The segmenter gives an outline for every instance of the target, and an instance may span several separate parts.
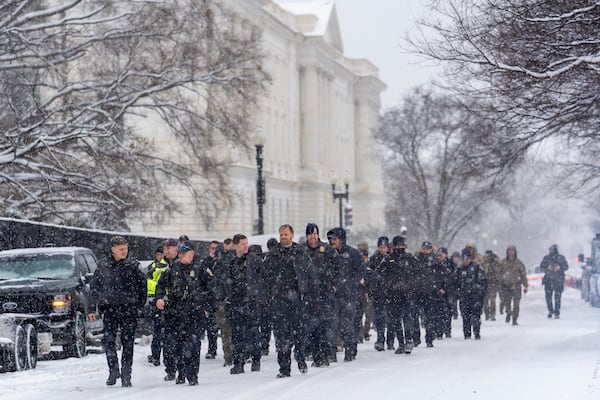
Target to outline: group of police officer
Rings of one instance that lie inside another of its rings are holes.
[[[279,238],[264,255],[261,250],[249,249],[248,238],[239,233],[228,243],[211,242],[208,256],[202,260],[194,256],[195,248],[191,242],[177,243],[172,239],[165,243],[164,259],[155,261],[147,276],[156,281],[154,300],[158,309],[154,341],[149,361],[160,366],[160,342],[164,350],[163,358],[167,374],[165,380],[196,385],[200,354],[200,337],[206,332],[209,344],[207,358],[215,358],[217,330],[221,331],[225,365],[231,365],[230,374],[243,374],[246,363],[251,364],[251,371],[260,371],[261,356],[267,355],[272,328],[275,339],[280,379],[291,375],[292,355],[301,373],[308,372],[307,359],[312,359],[312,366],[321,367],[337,361],[337,351],[342,349],[346,363],[356,358],[365,301],[371,301],[374,307],[377,351],[394,348],[397,354],[409,353],[421,343],[421,325],[425,326],[425,343],[432,348],[434,340],[451,335],[451,321],[458,298],[463,319],[465,338],[480,339],[480,319],[486,287],[486,276],[470,248],[463,249],[459,269],[448,256],[444,247],[435,252],[432,243],[425,241],[416,255],[407,252],[404,236],[378,238],[378,251],[369,258],[346,243],[346,231],[342,228],[333,228],[327,232],[327,242],[322,242],[317,224],[309,223],[306,227],[304,244],[294,242],[294,228],[287,224],[280,227]]]
[[[390,241],[385,235],[378,239],[376,253],[370,257],[346,243],[346,231],[341,227],[327,231],[327,242],[322,242],[318,225],[310,223],[305,227],[306,241],[302,244],[295,243],[293,227],[286,224],[279,227],[279,241],[273,240],[267,253],[249,247],[247,237],[240,233],[224,243],[211,242],[208,256],[202,259],[197,256],[195,245],[185,237],[167,240],[162,247],[162,254],[150,265],[147,273],[149,297],[155,307],[153,341],[148,361],[159,366],[162,349],[167,381],[197,386],[202,336],[206,333],[209,344],[206,358],[215,358],[217,349],[217,331],[221,333],[225,365],[231,365],[230,374],[242,374],[247,363],[251,364],[251,371],[260,371],[262,356],[268,354],[271,329],[274,335],[280,379],[291,375],[292,355],[301,373],[308,372],[307,360],[312,359],[312,367],[322,367],[337,361],[337,350],[344,352],[344,361],[351,363],[356,357],[365,302],[370,301],[374,308],[374,324],[377,335],[375,350],[394,349],[397,354],[408,354],[421,343],[421,325],[425,328],[426,347],[433,347],[434,340],[451,336],[451,319],[458,316],[457,304],[460,304],[465,339],[480,339],[481,316],[488,283],[484,267],[473,245],[450,257],[444,247],[435,250],[432,243],[425,241],[414,256],[406,250],[405,236],[396,236]],[[107,384],[112,385],[119,376],[117,363],[111,356]],[[128,375],[122,386],[131,386],[129,354],[125,370]],[[93,285],[93,292],[101,299],[100,288]],[[527,285],[520,276],[514,285]]]

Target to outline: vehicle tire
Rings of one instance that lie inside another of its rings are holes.
[[[8,352],[8,359],[6,370],[10,372],[20,371],[26,368],[27,364],[27,358],[26,335],[25,331],[21,325],[17,325],[15,328],[15,332],[13,340],[13,346]]]
[[[85,322],[83,314],[79,311],[77,311],[74,316],[71,335],[72,337],[72,342],[69,344],[63,347],[69,357],[81,358],[87,355],[86,346],[86,333]]]
[[[26,352],[27,357],[26,369],[35,369],[37,365],[38,353],[38,348],[37,331],[35,327],[31,324],[26,324],[24,328],[26,337],[26,343],[27,350]]]

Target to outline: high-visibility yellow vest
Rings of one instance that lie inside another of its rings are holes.
[[[162,258],[158,266],[156,260],[151,264],[150,268],[154,268],[151,279],[147,279],[147,296],[154,296],[155,294],[156,287],[161,275],[168,267],[168,263]]]

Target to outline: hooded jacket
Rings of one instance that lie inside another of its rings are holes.
[[[499,277],[501,285],[505,287],[518,288],[522,285],[527,288],[528,284],[525,266],[517,256],[516,246],[512,245],[507,247],[506,256],[501,262],[500,267],[501,273]],[[514,250],[515,256],[511,259],[508,254],[510,249]]]
[[[496,286],[500,283],[501,267],[500,261],[497,255],[492,253],[491,255],[486,255],[482,264],[481,264],[486,274],[488,285],[492,286]]]

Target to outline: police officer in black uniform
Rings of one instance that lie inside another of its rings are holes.
[[[447,338],[451,338],[451,323],[453,315],[457,315],[457,311],[455,308],[457,307],[456,280],[456,265],[452,259],[453,258],[448,257],[448,251],[446,247],[442,247],[437,250],[438,260],[442,266],[445,272],[446,283],[445,294],[445,311],[442,317],[442,332]]]
[[[390,245],[388,236],[380,236],[377,241],[377,251],[369,259],[367,267],[370,270],[372,279],[368,281],[369,290],[373,300],[374,312],[374,323],[377,334],[377,338],[373,348],[378,351],[385,351],[385,332],[388,321],[388,316],[386,308],[386,301],[383,289],[382,267],[389,250]],[[388,337],[391,336],[391,345],[392,347],[394,338],[392,330],[388,329]]]
[[[208,313],[214,311],[214,292],[211,287],[212,271],[204,268],[195,258],[195,245],[190,241],[183,241],[178,247],[179,253],[177,261],[160,276],[156,291],[156,307],[165,311],[166,341],[164,352],[167,375],[164,380],[170,381],[176,379],[176,384],[184,384],[187,377],[189,385],[197,385],[200,359],[201,333],[206,327]],[[178,370],[177,378],[174,377]]]
[[[226,290],[226,305],[232,330],[233,358],[233,367],[230,371],[231,375],[244,373],[244,364],[247,357],[251,358],[252,362],[251,371],[260,371],[261,352],[259,331],[260,317],[258,310],[259,298],[265,294],[261,292],[262,287],[261,260],[254,254],[248,253],[248,238],[242,234],[237,234],[232,237],[235,254],[227,268],[228,278],[225,286]]]
[[[344,362],[352,361],[356,358],[358,338],[357,338],[354,326],[358,296],[365,291],[364,287],[365,283],[366,267],[362,256],[358,249],[352,247],[346,244],[346,233],[343,228],[337,227],[332,229],[327,232],[327,238],[334,249],[338,262],[339,267],[335,279],[335,288],[340,334],[345,349]]]
[[[135,333],[137,325],[138,314],[145,306],[147,289],[146,279],[137,261],[128,258],[128,244],[125,238],[116,236],[110,239],[111,255],[99,263],[90,285],[91,293],[90,310],[95,310],[103,315],[104,329],[102,342],[106,355],[109,371],[109,376],[106,382],[107,386],[114,385],[120,376],[123,387],[130,387],[134,346]],[[119,329],[122,346],[121,370],[119,370],[119,363],[116,346],[116,337]],[[92,312],[87,316],[92,321],[96,320],[96,313]]]
[[[463,321],[463,331],[465,339],[470,339],[473,334],[476,340],[480,339],[481,316],[485,294],[487,289],[487,280],[483,269],[473,258],[472,251],[468,248],[462,249],[463,264],[457,268],[457,282],[461,313]]]
[[[273,326],[279,369],[278,378],[290,377],[291,371],[291,356],[292,346],[294,350],[294,356],[298,364],[298,368],[301,373],[306,373],[308,369],[306,362],[305,349],[306,322],[304,319],[305,301],[309,300],[307,294],[309,286],[310,267],[311,263],[305,249],[293,242],[294,232],[290,225],[284,224],[279,228],[280,242],[270,251],[265,260],[265,265],[270,292],[273,302]]]
[[[337,263],[333,248],[319,239],[319,227],[314,223],[308,223],[306,227],[306,249],[314,268],[314,275],[310,281],[315,283],[307,293],[310,298],[305,303],[308,307],[306,311],[308,332],[307,330],[308,347],[313,357],[313,366],[320,367],[328,366],[330,361],[334,361],[331,354],[335,355],[337,342],[336,321],[336,310],[334,280],[337,273]]]
[[[217,352],[217,346],[218,328],[216,320],[216,312],[210,312],[207,319],[206,332],[208,343],[208,349],[205,358],[208,359],[215,359]],[[214,268],[218,260],[216,253],[217,249],[220,244],[218,241],[214,240],[209,243],[208,250],[208,254],[202,261],[203,269],[208,269],[214,272]],[[216,285],[216,281],[212,283]]]
[[[414,320],[411,314],[413,297],[414,281],[415,272],[418,268],[418,263],[414,256],[410,253],[406,251],[406,246],[405,239],[401,236],[395,236],[392,240],[392,250],[385,258],[380,267],[380,272],[382,279],[382,286],[388,314],[391,333],[398,338],[399,345],[394,354],[409,354],[412,352],[414,345],[412,336]]]
[[[424,241],[419,252],[416,256],[419,266],[416,272],[415,283],[415,293],[414,297],[415,305],[413,312],[414,323],[413,328],[413,340],[416,346],[421,343],[419,325],[418,320],[421,315],[426,329],[425,339],[427,347],[433,347],[433,342],[436,336],[435,327],[435,297],[438,296],[439,288],[435,279],[434,271],[439,267],[439,262],[433,250],[433,244],[429,241]]]

